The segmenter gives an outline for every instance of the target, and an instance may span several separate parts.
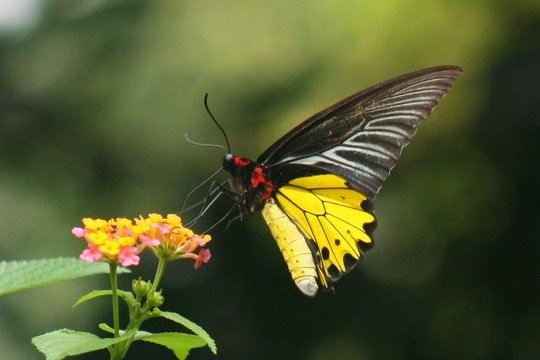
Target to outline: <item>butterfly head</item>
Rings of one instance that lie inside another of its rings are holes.
[[[234,170],[234,157],[232,154],[228,153],[223,157],[222,165],[224,170],[225,170],[230,173]]]
[[[249,167],[254,162],[250,160],[242,157],[241,156],[233,155],[229,153],[224,156],[222,164],[224,169],[225,170],[233,175],[234,175],[234,173],[240,169],[244,169]]]

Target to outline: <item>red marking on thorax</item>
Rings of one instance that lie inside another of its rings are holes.
[[[261,183],[265,183],[267,182],[266,178],[263,174],[262,168],[260,167],[255,167],[253,171],[251,180],[251,184],[253,188],[257,188]]]
[[[256,189],[262,184],[264,184],[264,191],[261,197],[262,201],[268,200],[272,194],[274,189],[274,185],[265,177],[263,173],[263,169],[259,166],[254,168],[252,175],[251,182],[252,188]]]
[[[264,201],[269,200],[272,195],[274,191],[274,185],[270,182],[269,181],[265,183],[265,190],[260,198]]]
[[[235,166],[244,167],[248,166],[251,162],[251,161],[243,159],[242,157],[238,156],[234,156],[234,164]]]

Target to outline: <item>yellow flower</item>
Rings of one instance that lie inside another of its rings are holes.
[[[100,246],[99,247],[99,251],[103,254],[108,258],[115,258],[120,252],[120,245],[118,242],[114,241],[109,241],[104,244]]]
[[[178,216],[174,214],[168,214],[167,217],[166,222],[172,227],[178,227],[182,226],[181,218]]]
[[[107,227],[109,223],[105,220],[99,219],[83,218],[83,225],[84,223],[86,229],[91,230],[98,230],[103,229]]]
[[[138,265],[140,259],[138,255],[148,246],[157,256],[171,261],[180,258],[189,258],[194,259],[196,268],[209,261],[211,255],[209,249],[202,249],[211,239],[210,235],[197,235],[190,229],[183,227],[181,219],[178,215],[169,214],[165,217],[159,214],[152,213],[146,218],[141,216],[133,220],[125,218],[117,218],[108,220],[87,218],[83,219],[84,228],[73,227],[72,233],[77,237],[86,239],[89,247],[79,256],[85,261],[99,261],[116,262],[124,266]],[[199,248],[199,254],[194,253]]]
[[[109,239],[109,235],[106,233],[102,231],[97,231],[99,232],[91,232],[86,235],[87,240],[95,245],[102,245],[106,243]]]
[[[117,262],[124,266],[138,265],[139,259],[138,253],[143,250],[139,246],[137,237],[131,229],[134,223],[130,220],[125,218],[119,218],[107,220],[99,219],[83,218],[84,228],[73,228],[72,233],[77,237],[84,237],[88,244],[88,248],[80,255],[81,259],[88,261],[98,261]]]

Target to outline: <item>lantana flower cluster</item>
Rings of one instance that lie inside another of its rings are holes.
[[[149,214],[146,218],[142,216],[132,220],[125,218],[116,218],[108,220],[87,218],[82,219],[84,227],[73,227],[72,234],[87,241],[87,247],[80,256],[81,259],[91,262],[97,261],[114,262],[126,267],[140,264],[139,254],[147,247],[157,256],[171,261],[176,259],[187,258],[195,260],[195,269],[199,268],[203,263],[207,263],[211,257],[210,250],[203,248],[211,239],[210,235],[199,235],[182,225],[181,217],[171,213],[165,217],[158,214]]]

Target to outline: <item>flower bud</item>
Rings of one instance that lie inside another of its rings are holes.
[[[143,280],[140,278],[136,280],[133,280],[132,285],[132,289],[134,294],[139,298],[143,297],[147,295],[151,288],[151,283]]]
[[[164,301],[164,297],[161,294],[161,289],[160,291],[156,291],[150,292],[147,296],[147,303],[152,307],[158,307],[162,305]]]

